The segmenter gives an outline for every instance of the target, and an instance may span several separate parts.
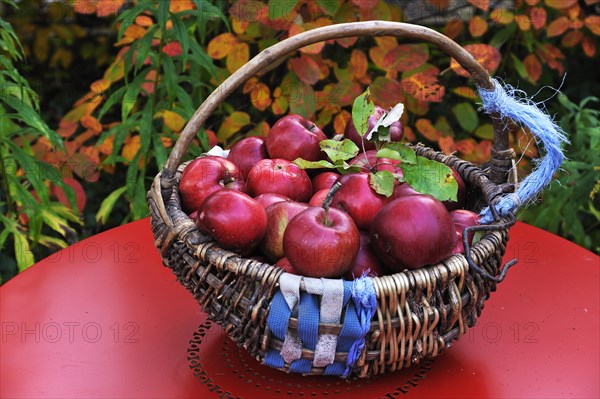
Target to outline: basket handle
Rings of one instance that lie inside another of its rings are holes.
[[[303,47],[317,42],[355,36],[392,36],[419,40],[433,44],[452,57],[469,73],[478,87],[485,90],[494,90],[495,86],[487,71],[468,51],[446,36],[427,27],[405,23],[384,21],[366,21],[331,25],[309,30],[281,41],[262,51],[230,76],[208,96],[186,124],[169,157],[162,173],[163,178],[168,179],[174,175],[198,130],[219,104],[249,78],[266,69],[280,58]],[[508,156],[508,134],[506,128],[500,123],[500,119],[492,114],[494,129],[494,140],[490,176],[490,180],[496,183],[503,183],[512,165]]]

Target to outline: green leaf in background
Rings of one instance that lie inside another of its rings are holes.
[[[22,271],[34,264],[35,260],[30,248],[29,242],[25,234],[15,231],[13,235],[14,239],[14,249],[19,270]]]
[[[341,141],[333,140],[324,140],[320,142],[321,151],[322,150],[326,153],[333,162],[336,163],[339,161],[345,161],[353,158],[359,153],[359,149],[350,139],[345,139]]]
[[[154,34],[158,28],[158,25],[153,25],[155,26],[150,27],[143,37],[139,41],[139,45],[137,49],[135,64],[135,72],[137,72],[142,66],[147,57],[151,47],[152,41],[154,37]],[[127,66],[125,69],[127,70]]]
[[[458,104],[453,107],[452,110],[460,126],[468,132],[471,133],[477,128],[479,120],[477,113],[473,106],[469,103],[464,103]]]
[[[529,74],[525,65],[520,59],[513,54],[511,54],[511,58],[515,67],[516,70],[521,77],[522,78],[530,80]]]
[[[331,15],[335,15],[337,12],[340,6],[340,4],[339,0],[316,0],[316,1],[320,8],[328,14]]]
[[[173,27],[175,38],[180,42],[182,50],[182,71],[185,71],[186,62],[187,62],[189,48],[190,46],[190,40],[187,29],[184,23],[181,19],[172,14],[171,19],[173,23]]]
[[[375,108],[374,104],[370,99],[370,90],[368,87],[365,92],[356,98],[353,104],[352,113],[352,120],[357,131],[362,138],[368,131],[368,119],[374,112]]]
[[[116,202],[123,194],[127,189],[126,185],[115,190],[108,195],[102,202],[98,211],[96,215],[96,221],[102,224],[106,224],[109,216]]]
[[[389,198],[393,194],[395,182],[395,177],[391,172],[383,170],[385,171],[379,171],[375,173],[371,173],[369,177],[369,181],[370,185],[378,194],[383,195]]]
[[[485,124],[481,125],[475,130],[474,135],[477,137],[484,139],[493,140],[494,138],[494,133],[492,124]]]
[[[402,169],[405,181],[413,187],[417,191],[423,194],[431,195],[441,201],[449,200],[453,201],[457,201],[457,195],[458,185],[452,174],[451,170],[447,165],[417,155],[417,162],[414,164],[403,164]]]
[[[118,40],[121,39],[126,29],[134,23],[137,16],[147,9],[153,5],[149,2],[142,1],[138,3],[132,8],[127,10],[120,14],[117,20],[121,22],[118,34]]]
[[[169,17],[169,15],[170,1],[158,1],[158,10],[157,17],[158,23],[162,32],[163,32],[163,35],[166,35],[166,23]]]
[[[291,13],[298,2],[298,0],[270,0],[268,6],[269,19],[272,20],[280,18],[285,16]]]
[[[402,143],[394,142],[385,143],[383,147],[376,154],[376,158],[387,158],[400,161],[404,164],[417,164],[417,156],[413,149]]]

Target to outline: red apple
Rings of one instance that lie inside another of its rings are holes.
[[[322,172],[311,179],[313,191],[313,195],[314,194],[321,190],[326,189],[330,189],[340,176],[340,174],[333,172]]]
[[[263,138],[259,137],[247,137],[236,143],[231,149],[227,158],[229,160],[235,164],[239,169],[244,177],[246,178],[251,168],[260,160],[268,158],[266,147]]]
[[[463,254],[464,252],[464,245],[462,241],[462,233],[457,229],[456,233],[455,231],[456,236],[456,240],[455,245],[453,249],[452,254]]]
[[[314,206],[322,206],[323,202],[329,193],[330,189],[324,189],[317,191],[311,198],[308,203],[309,205]]]
[[[401,161],[387,158],[377,158],[376,156],[377,150],[370,150],[359,154],[348,163],[351,165],[357,165],[362,172],[367,172],[387,170],[392,173],[399,174],[402,178],[403,174],[401,168],[398,166]]]
[[[253,198],[262,205],[265,209],[270,205],[277,202],[284,201],[290,201],[290,199],[289,198],[282,195],[277,194],[273,193],[264,193],[266,194],[261,194]]]
[[[353,280],[362,276],[365,272],[372,277],[380,276],[384,274],[384,270],[371,248],[370,243],[370,238],[368,233],[360,230],[360,241],[358,253],[354,263],[350,271],[346,272],[343,277],[345,280]]]
[[[321,151],[319,143],[327,138],[321,129],[312,122],[300,115],[291,114],[281,118],[273,125],[268,134],[266,140],[266,146],[268,153],[271,158],[281,158],[291,161],[300,158],[310,161],[316,161],[324,159],[325,153]]]
[[[198,211],[196,222],[199,231],[212,237],[224,248],[235,251],[243,255],[249,255],[263,238],[266,229],[267,217],[264,208],[257,202],[246,194],[235,190],[228,189],[224,190],[218,190],[205,199]]]
[[[283,245],[285,255],[298,273],[305,276],[326,278],[340,276],[350,270],[357,255],[360,241],[358,229],[350,217],[342,211],[331,208],[327,211],[320,207],[310,207],[297,215],[289,222],[284,235]]]
[[[307,173],[292,162],[282,159],[265,159],[258,162],[250,171],[246,181],[249,193],[253,196],[257,196],[266,193],[275,193],[289,198],[295,201],[304,202],[308,201],[312,194],[312,185]]]
[[[394,187],[394,191],[392,195],[393,199],[409,195],[416,195],[421,194],[415,190],[412,186],[405,182],[404,183],[398,184]]]
[[[340,188],[335,194],[330,206],[341,210],[349,214],[353,220],[360,229],[368,229],[377,212],[390,200],[383,195],[378,194],[370,187],[370,174],[366,173],[355,173],[341,176],[338,181],[342,184]]]
[[[277,266],[281,268],[286,272],[292,274],[299,275],[299,274],[294,268],[286,257],[283,257],[275,263],[275,266]]]
[[[468,210],[459,209],[449,212],[453,220],[455,225],[456,231],[462,234],[465,228],[473,226],[479,225],[479,215],[473,212]],[[473,231],[469,233],[468,240],[470,245],[472,243],[475,232]],[[461,240],[462,243],[462,237]]]
[[[351,118],[345,128],[344,136],[354,142],[362,152],[363,148],[362,139],[356,129]],[[401,141],[403,137],[404,132],[402,124],[400,121],[395,121],[390,127],[390,137],[391,141]],[[367,133],[374,127],[376,123],[381,117],[384,114],[385,110],[379,106],[375,106],[375,111],[368,119],[368,129]],[[364,147],[365,151],[374,150],[376,147],[374,142],[364,140]]]
[[[229,188],[243,192],[245,192],[246,188],[243,177],[236,165],[224,158],[216,156],[204,156],[193,161],[185,168],[182,174],[179,186],[183,211],[189,214],[197,210],[205,199],[211,194],[224,188]]]
[[[444,201],[443,203],[449,211],[451,211],[462,208],[464,207],[467,193],[466,186],[464,181],[456,170],[452,168],[450,168],[454,177],[457,182],[458,186],[457,197],[457,201]]]
[[[395,199],[383,207],[373,219],[370,230],[373,250],[388,268],[398,271],[405,269],[414,269],[441,261],[452,254],[455,242],[455,228],[454,223],[449,213],[441,202],[428,195],[410,195]]]
[[[82,212],[85,206],[87,199],[86,194],[80,182],[73,178],[69,177],[62,178],[64,183],[72,188],[74,190],[76,206],[80,214]],[[64,205],[70,208],[71,206],[69,201],[62,187],[52,185],[52,194]]]
[[[260,244],[260,248],[263,254],[273,261],[279,259],[284,256],[283,245],[283,236],[290,220],[302,211],[308,208],[308,204],[292,201],[283,201],[272,204],[266,208],[267,221],[267,225],[264,237]]]

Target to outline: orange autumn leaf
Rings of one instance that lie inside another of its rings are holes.
[[[600,16],[596,15],[591,15],[587,17],[586,17],[584,21],[585,26],[593,33],[600,36]]]
[[[568,48],[576,46],[583,39],[584,35],[582,31],[578,30],[573,30],[569,32],[562,38],[561,43],[563,47]]]
[[[193,1],[189,0],[170,0],[169,11],[173,13],[176,13],[184,11],[196,9]]]
[[[244,42],[239,42],[232,47],[227,56],[226,61],[226,65],[227,69],[231,74],[248,62],[250,56],[250,52],[248,44]]]
[[[486,44],[470,44],[463,47],[491,74],[498,68],[501,60],[501,54],[496,48]],[[469,73],[461,67],[455,59],[452,58],[450,68],[453,70],[460,76],[469,77]]]
[[[454,39],[460,35],[464,27],[464,23],[460,20],[456,19],[449,21],[444,28],[444,29],[443,33],[447,36],[452,39]]]
[[[146,15],[138,15],[135,19],[135,23],[140,26],[147,27],[149,27],[153,25],[154,23],[153,19],[150,17]]]
[[[100,144],[96,146],[96,147],[100,153],[108,156],[108,155],[112,154],[113,149],[114,137],[115,136],[109,136]]]
[[[263,111],[269,107],[271,104],[270,88],[265,84],[260,82],[255,84],[250,92],[250,99],[253,106],[258,110]]]
[[[586,36],[582,41],[581,45],[584,52],[590,58],[595,56],[596,52],[596,45],[594,41],[591,37]]]
[[[462,97],[467,98],[473,100],[477,99],[478,97],[477,93],[470,87],[466,86],[461,86],[452,89],[452,92]]]
[[[443,10],[447,9],[450,3],[450,0],[428,0],[428,4],[429,3],[438,10]]]
[[[538,4],[539,2],[539,0],[525,0],[525,1],[527,5],[534,6]]]
[[[133,160],[141,146],[139,134],[132,137],[128,137],[125,141],[125,145],[124,143],[121,153],[122,156],[129,161]]]
[[[83,127],[90,130],[96,134],[100,133],[102,130],[102,126],[100,123],[94,116],[90,115],[85,115],[81,117],[80,122]]]
[[[181,131],[185,125],[186,121],[182,116],[175,112],[169,110],[165,110],[162,114],[164,124],[169,128],[175,132]]]
[[[541,76],[542,72],[542,66],[537,57],[533,54],[529,54],[524,60],[524,64],[528,74],[531,79],[535,82],[537,82]]]
[[[396,46],[385,55],[384,61],[386,68],[402,72],[405,71],[409,71],[417,68],[426,63],[429,57],[429,53],[427,45],[421,44],[405,44]]]
[[[162,49],[162,51],[166,54],[171,57],[177,56],[182,54],[182,49],[181,44],[177,41],[173,42],[171,42],[164,45]]]
[[[474,139],[463,139],[465,140],[460,140],[455,142],[456,149],[460,152],[464,154],[470,154],[474,152],[477,146],[477,144]]]
[[[375,40],[376,44],[377,42],[377,47],[381,48],[387,52],[388,51],[394,48],[398,45],[398,40],[394,37],[388,36],[385,36],[381,37],[376,37]]]
[[[297,57],[290,60],[290,65],[291,69],[298,77],[302,82],[312,85],[316,84],[320,79],[321,71],[319,65],[313,58],[303,54],[299,57]]]
[[[146,91],[149,96],[150,95],[154,92],[154,82],[156,78],[156,70],[150,70],[146,76],[145,77],[145,82],[140,85],[142,89]],[[145,95],[146,93],[141,93]]]
[[[276,115],[283,115],[287,110],[289,105],[288,100],[283,94],[281,88],[277,86],[273,93],[273,100],[271,106],[272,112]]]
[[[469,25],[469,30],[472,36],[475,37],[479,37],[483,35],[488,29],[488,24],[486,20],[479,16],[475,16],[470,20]]]
[[[490,14],[490,19],[495,22],[506,25],[507,24],[512,23],[514,20],[514,13],[506,9],[498,8],[499,9],[494,9]]]
[[[397,104],[405,101],[402,85],[397,80],[379,76],[374,81],[370,87],[372,100],[376,104],[384,108],[391,108]]]
[[[232,49],[239,41],[233,34],[229,33],[223,33],[213,38],[209,43],[207,49],[207,53],[211,58],[216,59],[221,59],[227,56]]]
[[[299,50],[301,53],[308,54],[320,54],[324,47],[326,43],[322,41],[317,43],[316,43],[303,47]],[[305,31],[304,27],[297,24],[292,24],[288,31],[289,37],[296,35]]]
[[[420,134],[429,140],[435,142],[442,136],[442,132],[436,129],[435,127],[429,119],[420,118],[416,122],[416,127]]]
[[[535,29],[539,30],[545,26],[547,21],[547,14],[545,9],[541,7],[536,7],[531,9],[530,13],[530,17],[531,23]]]
[[[117,46],[131,43],[138,39],[140,39],[146,34],[147,30],[145,27],[134,24],[128,26],[123,35],[121,39],[114,44]]]
[[[59,127],[55,130],[61,137],[66,138],[67,138],[73,135],[77,129],[78,125],[78,122],[68,121],[64,119],[61,119],[59,123]]]
[[[244,112],[235,111],[225,118],[223,122],[220,126],[217,132],[217,137],[220,142],[224,142],[229,138],[236,133],[243,127],[251,123],[250,115]]]
[[[552,8],[559,9],[566,9],[576,5],[578,0],[545,0],[545,4],[550,7]]]
[[[426,73],[420,72],[412,75],[408,78],[402,80],[401,84],[405,92],[409,94],[420,101],[427,102],[441,102],[442,99],[445,92],[445,87],[439,84],[436,76]]]
[[[344,110],[341,111],[341,112],[334,117],[334,132],[337,134],[342,134],[345,130],[345,128],[347,124],[351,117],[351,115],[348,111]]]
[[[469,0],[467,1],[476,7],[484,11],[487,11],[489,7],[489,0]]]
[[[352,65],[354,76],[358,78],[365,76],[368,66],[368,61],[364,51],[354,49],[352,52],[350,59],[350,64]]]
[[[443,136],[438,139],[438,143],[443,153],[447,154],[451,154],[455,152],[456,150],[456,146],[454,140],[452,136]]]
[[[369,48],[369,56],[373,62],[376,66],[383,70],[385,70],[385,55],[387,54],[387,50],[384,49],[378,46],[374,47]]]
[[[73,2],[73,9],[76,13],[85,14],[94,14],[96,11],[96,4],[95,6],[96,1],[94,0],[81,0]]]
[[[515,21],[517,24],[520,30],[525,31],[526,31],[530,30],[531,26],[531,22],[530,18],[526,15],[516,15],[515,17]]]
[[[95,81],[90,84],[90,91],[96,95],[99,95],[106,91],[110,86],[110,82],[104,79],[100,79]]]
[[[552,37],[561,35],[570,28],[570,20],[566,17],[563,16],[558,18],[550,23],[547,29],[547,37]]]
[[[96,15],[99,17],[108,16],[117,13],[122,5],[125,3],[125,0],[98,0],[96,6]]]

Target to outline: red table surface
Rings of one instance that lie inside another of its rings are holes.
[[[149,227],[149,220],[145,219],[97,235],[70,247],[38,263],[0,288],[1,345],[0,350],[0,398],[36,397],[69,398],[189,398],[232,397],[255,398],[334,396],[345,398],[418,397],[553,397],[600,398],[599,311],[599,257],[563,239],[520,222],[511,230],[507,258],[518,257],[520,261],[488,301],[478,324],[442,356],[409,369],[367,380],[345,381],[336,377],[306,377],[286,374],[261,365],[229,341],[218,327],[207,320],[190,294],[177,283],[170,270],[162,266]],[[202,333],[190,344],[195,332],[202,323]]]

